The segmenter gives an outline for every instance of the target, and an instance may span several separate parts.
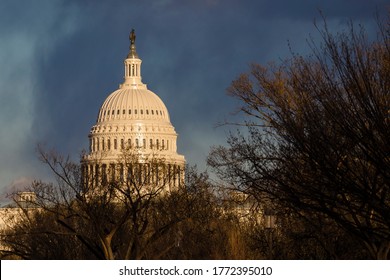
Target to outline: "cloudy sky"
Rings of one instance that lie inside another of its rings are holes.
[[[319,38],[312,21],[321,19],[320,9],[325,16],[332,31],[342,30],[350,20],[364,25],[368,33],[376,34],[375,12],[386,15],[389,7],[388,1],[372,0],[163,0],[156,1],[118,0],[105,1],[91,0],[38,0],[34,1],[0,0],[0,192],[7,192],[15,186],[23,186],[33,179],[48,178],[48,170],[37,160],[36,145],[41,143],[77,160],[81,151],[87,148],[89,130],[94,123],[100,106],[109,93],[116,90],[123,77],[123,60],[128,53],[130,29],[135,28],[137,36],[137,52],[143,61],[142,70],[143,82],[163,99],[170,113],[171,121],[179,134],[178,143],[179,153],[184,154],[189,164],[196,165],[201,171],[206,168],[205,159],[211,146],[224,143],[228,131],[235,128],[225,126],[216,128],[217,124],[230,119],[237,105],[234,100],[226,95],[226,88],[241,73],[247,70],[251,62],[265,63],[279,60],[289,55],[288,41],[295,52],[308,53],[307,37]]]

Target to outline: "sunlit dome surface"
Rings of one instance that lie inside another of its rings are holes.
[[[101,107],[98,117],[97,123],[122,121],[141,120],[145,120],[163,122],[170,122],[168,110],[160,98],[156,94],[149,90],[141,88],[123,88],[115,91],[108,96]]]

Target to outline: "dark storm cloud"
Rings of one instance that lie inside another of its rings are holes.
[[[375,25],[374,19],[376,10],[382,12],[386,10],[386,1],[365,1],[361,0],[327,1],[258,1],[211,0],[119,1],[33,1],[25,3],[22,10],[19,2],[10,0],[0,2],[0,34],[2,38],[0,49],[0,61],[3,66],[0,81],[0,124],[9,130],[0,134],[0,187],[22,178],[43,175],[35,159],[34,149],[37,142],[44,142],[65,154],[72,154],[76,160],[79,152],[87,146],[87,135],[96,118],[100,106],[109,93],[116,90],[123,77],[123,61],[128,51],[128,35],[132,27],[137,31],[137,51],[143,61],[142,70],[143,81],[162,98],[169,110],[172,122],[179,134],[178,144],[179,152],[184,154],[190,164],[197,164],[204,168],[204,160],[211,145],[222,144],[228,127],[214,129],[215,125],[227,118],[236,106],[235,101],[226,96],[226,88],[239,73],[246,71],[251,62],[277,61],[289,54],[287,39],[296,50],[304,54],[307,50],[305,39],[316,32],[312,20],[320,18],[319,9],[323,12],[333,29],[342,28],[349,19],[368,25],[367,30],[373,30]]]
[[[32,128],[35,116],[36,92],[39,88],[37,70],[39,63],[36,58],[38,53],[43,51],[50,52],[52,43],[72,32],[72,25],[76,22],[74,18],[63,13],[59,1],[46,1],[43,6],[16,1],[0,1],[0,36],[1,40],[0,49],[0,125],[1,129],[0,138],[0,188],[9,185],[14,185],[36,176],[43,176],[43,172],[38,165],[34,149],[38,136]],[[49,42],[47,35],[51,33],[52,25],[57,25],[57,32],[52,35]],[[41,49],[37,48],[40,44]]]
[[[373,1],[367,0],[329,0],[325,1],[321,0],[296,0],[292,1],[278,0],[271,1],[267,0],[262,0],[260,5],[261,9],[258,10],[258,15],[264,18],[287,18],[305,20],[311,20],[318,16],[317,12],[321,11],[329,18],[349,18],[357,20],[369,18],[372,18],[376,12],[376,9],[380,10],[389,5],[388,1],[384,0]]]

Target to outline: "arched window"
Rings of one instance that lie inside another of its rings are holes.
[[[111,143],[110,139],[107,139],[107,147],[109,151],[111,148]]]
[[[117,150],[117,139],[114,139],[114,149]]]

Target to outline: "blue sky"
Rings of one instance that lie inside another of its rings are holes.
[[[216,128],[217,124],[233,118],[231,114],[238,107],[235,100],[226,95],[226,89],[240,73],[247,71],[251,62],[266,63],[288,57],[289,53],[288,41],[295,52],[305,54],[309,51],[305,40],[311,35],[316,41],[319,36],[313,23],[314,19],[321,20],[320,11],[324,14],[331,29],[336,32],[345,29],[349,20],[363,24],[370,35],[374,36],[376,31],[375,12],[385,16],[390,6],[387,1],[375,0],[284,0],[182,0],[146,1],[118,0],[105,1],[91,0],[40,0],[34,1],[0,0],[0,9],[0,193],[10,192],[14,187],[22,187],[33,179],[46,179],[49,175],[47,168],[38,161],[35,149],[38,143],[43,143],[65,155],[71,155],[76,161],[82,149],[87,149],[89,130],[94,123],[100,106],[106,97],[117,88],[123,77],[123,60],[127,54],[129,45],[128,34],[133,27],[137,32],[137,52],[143,61],[142,68],[143,82],[148,84],[148,88],[160,96],[169,110],[172,123],[179,134],[178,152],[185,155],[189,164],[198,166],[200,170],[206,169],[205,160],[211,146],[223,144],[229,131],[237,128],[225,126]]]

